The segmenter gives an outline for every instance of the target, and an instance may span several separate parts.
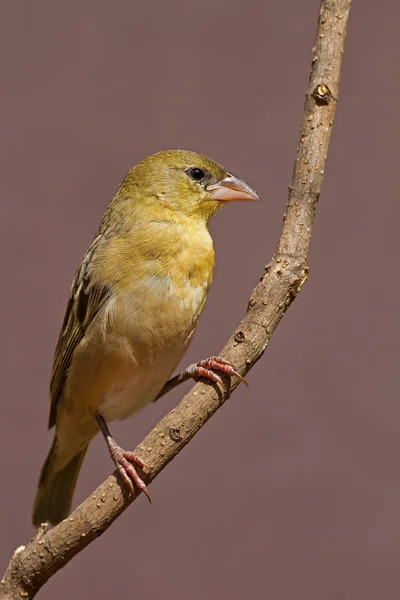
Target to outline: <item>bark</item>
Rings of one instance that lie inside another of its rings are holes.
[[[247,312],[232,334],[221,353],[223,357],[233,363],[244,376],[263,354],[271,336],[288,308],[300,291],[308,276],[307,259],[316,209],[321,190],[328,148],[339,92],[339,82],[346,29],[352,0],[322,0],[316,40],[312,53],[313,57],[293,175],[281,235],[276,252],[250,298]],[[33,597],[48,579],[107,529],[112,523],[133,501],[120,486],[115,473],[109,477],[65,520],[49,531],[43,525],[30,542],[16,550],[0,583],[0,599],[11,600]],[[237,380],[223,377],[224,387],[202,383],[197,383],[174,409],[161,420],[136,449],[151,468],[151,473],[143,473],[144,483],[149,484],[189,441],[228,398],[238,384]]]

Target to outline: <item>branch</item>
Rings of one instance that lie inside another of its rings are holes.
[[[290,187],[283,227],[276,254],[265,268],[266,272],[252,293],[246,314],[225,346],[221,354],[236,366],[244,376],[263,354],[270,338],[288,307],[296,297],[307,278],[307,258],[316,209],[321,189],[331,131],[339,92],[339,82],[346,28],[352,0],[322,0],[316,42],[314,47],[310,78],[305,104],[292,182]],[[113,473],[65,520],[48,532],[43,527],[28,544],[16,550],[0,583],[0,599],[32,598],[48,579],[107,529],[118,516],[136,499],[128,496]],[[239,382],[224,377],[224,388],[204,383],[197,383],[174,409],[160,421],[137,448],[136,452],[144,457],[152,472],[142,476],[148,485],[182,449],[226,400]]]

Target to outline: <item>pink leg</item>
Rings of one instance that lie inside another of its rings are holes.
[[[96,418],[108,446],[110,454],[122,479],[129,489],[134,497],[135,495],[134,483],[137,488],[145,494],[151,504],[151,499],[146,486],[134,467],[131,463],[132,462],[143,468],[149,469],[146,464],[138,455],[133,452],[123,450],[115,441],[111,435],[107,425],[104,419],[100,414]]]
[[[248,384],[246,381],[235,369],[233,365],[224,359],[218,356],[213,356],[207,359],[203,360],[191,365],[179,374],[168,381],[164,386],[156,398],[156,400],[188,379],[192,379],[196,380],[202,377],[209,379],[217,383],[223,384],[221,377],[213,371],[219,371],[224,373],[231,377],[233,376],[239,378],[248,388]]]

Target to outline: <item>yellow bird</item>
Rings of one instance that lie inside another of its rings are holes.
[[[209,218],[227,202],[234,200],[255,200],[260,198],[247,184],[204,155],[182,150],[168,150],[149,156],[128,172],[104,215],[97,233],[75,275],[55,354],[50,386],[51,406],[48,426],[56,428],[54,440],[40,475],[33,511],[33,522],[36,526],[45,521],[56,524],[68,515],[78,474],[89,443],[100,428],[104,436],[111,456],[124,482],[134,494],[134,484],[149,497],[145,485],[132,463],[146,468],[144,461],[134,453],[123,450],[111,436],[106,422],[128,417],[188,378],[207,377],[214,381],[222,382],[215,370],[241,378],[232,365],[219,357],[212,357],[189,367],[168,382],[190,344],[211,283],[214,264],[213,244],[207,227]]]

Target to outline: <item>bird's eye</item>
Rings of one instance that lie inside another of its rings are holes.
[[[196,167],[191,167],[186,171],[189,176],[195,181],[200,182],[206,179],[208,174],[207,173],[207,172],[200,168]]]

